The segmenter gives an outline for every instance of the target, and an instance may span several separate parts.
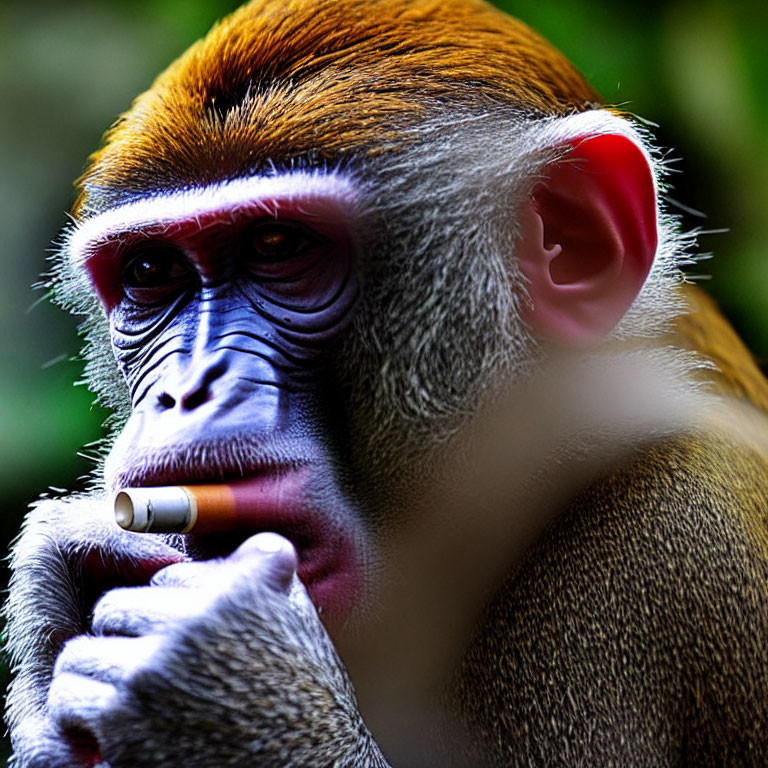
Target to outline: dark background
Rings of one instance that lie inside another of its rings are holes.
[[[49,486],[72,489],[92,465],[87,444],[98,439],[104,414],[84,387],[72,385],[82,373],[75,357],[79,346],[72,319],[47,303],[44,291],[30,288],[46,268],[46,255],[72,201],[71,184],[108,125],[154,77],[217,19],[240,4],[229,0],[0,0],[0,385],[0,548],[4,554],[28,502]],[[674,198],[707,216],[684,214],[685,227],[729,230],[700,238],[700,251],[716,253],[717,259],[699,264],[693,272],[713,276],[707,284],[758,357],[768,357],[768,264],[768,8],[764,0],[692,2],[688,0],[625,2],[611,0],[522,0],[498,3],[552,40],[604,94],[609,101],[656,123],[660,146],[675,149]]]

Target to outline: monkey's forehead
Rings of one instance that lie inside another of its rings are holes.
[[[397,147],[404,131],[438,111],[451,107],[475,110],[510,105],[521,111],[552,115],[584,110],[601,99],[563,55],[523,24],[477,0],[254,0],[226,18],[163,73],[106,135],[104,147],[94,154],[78,184],[78,197],[72,214],[83,218],[147,192],[215,182],[260,172],[271,165],[282,167],[324,167]]]
[[[361,245],[374,219],[381,220],[382,210],[392,214],[404,207],[424,211],[433,206],[442,220],[456,195],[449,179],[434,180],[435,167],[427,173],[430,183],[424,188],[397,164],[393,171],[401,177],[392,197],[404,191],[411,197],[393,206],[381,201],[381,189],[345,171],[297,170],[250,175],[204,184],[199,183],[173,189],[153,189],[108,206],[68,225],[62,233],[61,254],[75,268],[83,267],[95,257],[118,257],[127,243],[155,237],[177,237],[182,233],[200,232],[219,226],[240,226],[254,218],[300,218],[332,238],[339,228]],[[622,136],[634,143],[654,173],[654,185],[661,170],[643,136],[642,129],[616,111],[605,109],[594,109],[559,117],[522,121],[514,127],[505,144],[520,161],[527,174],[537,176],[539,164],[557,159],[576,145],[602,135]],[[480,178],[461,179],[461,192],[472,189],[475,199],[488,194],[505,212],[509,199],[502,191],[519,182],[506,157],[500,160],[502,178],[490,172],[494,166],[485,164]],[[448,173],[452,176],[460,173],[461,156],[450,143]],[[472,127],[483,130],[488,127],[484,121],[471,120]],[[430,145],[433,154],[439,154],[439,145]],[[484,155],[486,147],[481,143],[477,151]],[[459,200],[458,222],[463,207]]]

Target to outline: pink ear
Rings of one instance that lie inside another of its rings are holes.
[[[585,138],[574,143],[571,152],[547,169],[547,179],[534,188],[531,199],[524,204],[519,215],[520,234],[516,249],[519,265],[529,284],[530,305],[524,308],[523,317],[539,337],[566,346],[577,346],[598,341],[607,335],[621,319],[641,289],[652,266],[657,244],[655,192],[652,172],[644,153],[628,137],[611,134]]]

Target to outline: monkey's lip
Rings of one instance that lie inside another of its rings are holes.
[[[339,518],[338,510],[321,510],[309,500],[308,489],[312,481],[311,467],[303,466],[295,469],[266,472],[228,483],[221,483],[231,495],[235,509],[245,510],[233,528],[204,533],[192,532],[186,536],[188,554],[194,559],[204,560],[228,555],[250,536],[267,531],[282,535],[292,543],[298,555],[298,577],[306,587],[311,599],[326,624],[335,625],[345,622],[360,595],[361,574],[354,530],[355,521]],[[165,479],[165,484],[186,485],[181,478]]]

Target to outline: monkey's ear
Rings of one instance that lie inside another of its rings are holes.
[[[530,302],[523,310],[523,318],[540,338],[567,346],[578,346],[599,341],[611,331],[628,309],[643,286],[653,263],[657,244],[656,202],[653,174],[645,154],[633,141],[622,135],[610,134],[585,138],[575,142],[569,153],[546,169],[546,179],[537,185],[518,216],[520,234],[516,248],[519,265],[528,282]]]

